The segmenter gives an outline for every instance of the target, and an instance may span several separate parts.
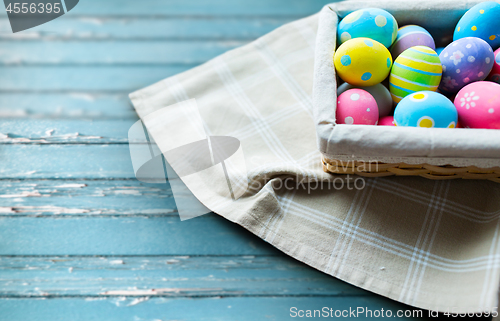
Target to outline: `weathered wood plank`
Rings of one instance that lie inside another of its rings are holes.
[[[345,310],[344,314],[362,307],[366,312],[358,315],[356,319],[365,320],[374,320],[373,314],[375,310],[391,310],[391,320],[417,320],[419,316],[427,316],[427,312],[406,306],[386,299],[382,297],[315,297],[245,297],[193,298],[151,298],[146,296],[142,298],[92,298],[38,299],[0,299],[0,310],[7,321],[67,321],[110,320],[108,321],[167,320],[225,321],[295,320],[299,318],[290,314],[291,309],[302,310],[321,310],[325,307],[341,313]],[[397,317],[397,310],[408,313],[411,317]],[[326,319],[331,317],[326,317],[317,319]],[[372,311],[370,316],[367,310]]]
[[[185,221],[180,221],[179,217],[171,215],[148,217],[141,216],[123,217],[94,217],[88,216],[52,218],[44,216],[38,217],[0,217],[0,255],[246,255],[275,254],[279,252],[242,228],[213,213]]]
[[[299,0],[254,0],[250,3],[246,0],[235,0],[231,1],[223,0],[213,0],[209,2],[202,0],[183,1],[167,0],[153,0],[131,1],[125,3],[119,0],[104,1],[94,0],[81,1],[68,15],[116,16],[139,16],[141,15],[152,16],[164,15],[169,16],[241,16],[286,16],[290,15],[299,16],[305,16],[319,11],[323,5],[336,1],[328,0],[311,0],[307,1]]]
[[[42,118],[57,119],[124,119],[137,118],[137,114],[133,108],[126,92],[114,94],[100,93],[71,92],[63,93],[12,93],[8,92],[0,93],[0,116],[3,122],[8,118],[13,118],[17,119],[24,118],[25,121],[34,121]]]
[[[165,78],[190,69],[196,65],[170,65],[148,66],[80,66],[0,66],[0,93],[39,92],[49,93],[74,92],[84,92],[113,93],[118,92],[123,93],[137,90]]]
[[[30,145],[0,144],[0,178],[26,178],[30,179],[41,178],[135,178],[132,166],[128,144],[110,145]]]
[[[133,124],[138,120],[138,117],[127,120],[86,120],[64,119],[7,119],[0,122],[0,143],[36,143],[45,144],[64,143],[62,144],[73,143],[100,144],[107,143],[128,143],[128,131]]]
[[[68,64],[73,65],[79,65],[84,64],[93,65],[97,64],[102,65],[122,64],[129,65],[139,64],[144,65],[173,64],[200,64],[229,50],[244,45],[248,41],[235,40],[221,41],[190,41],[186,40],[170,41],[160,40],[138,41],[80,41],[69,40],[65,41],[31,41],[27,42],[9,41],[3,41],[0,53],[0,64],[9,65],[39,64],[50,65]]]
[[[221,18],[213,17],[191,17],[149,18],[125,17],[120,18],[106,17],[85,17],[69,15],[62,19],[58,19],[31,29],[18,33],[12,33],[9,21],[5,18],[0,18],[0,40],[81,40],[86,41],[94,39],[105,40],[128,40],[132,39],[153,40],[251,40],[269,32],[282,25],[293,20],[293,17],[281,17],[269,18],[263,17],[237,18],[225,17]]]
[[[72,180],[68,181],[54,180],[4,180],[0,182],[0,216],[6,217],[17,216],[121,216],[127,215],[160,216],[170,215],[177,217],[177,208],[169,184],[152,184],[144,183],[133,180]]]
[[[324,295],[370,295],[369,293],[311,268],[293,259],[283,256],[199,256],[191,257],[187,256],[119,257],[0,257],[0,297],[93,296],[154,296],[177,297],[238,296],[264,295],[269,296]]]
[[[287,319],[291,305],[309,309],[331,306],[336,308],[361,306],[395,308],[400,306],[379,297],[364,297],[366,293],[286,258],[277,257],[281,253],[243,229],[213,214],[180,223],[176,215],[168,186],[152,187],[133,181],[48,181],[25,180],[17,182],[2,180],[0,187],[0,200],[7,216],[0,218],[0,255],[88,255],[93,257],[2,257],[0,261],[0,296],[49,296],[49,299],[0,299],[1,319],[16,320],[240,320]],[[123,142],[124,130],[135,116],[126,98],[126,93],[190,68],[230,48],[230,43],[221,43],[199,42],[202,38],[216,41],[249,40],[289,19],[317,12],[329,0],[281,0],[275,1],[257,0],[249,4],[247,0],[179,1],[148,0],[125,3],[119,0],[99,1],[82,1],[69,15],[23,33],[21,42],[4,36],[2,63],[22,65],[0,67],[0,94],[6,95],[15,108],[1,107],[0,112],[19,117],[34,116],[128,118],[120,122],[57,121],[4,123],[2,128],[12,135],[6,138],[38,138],[45,134],[54,142]],[[0,176],[27,178],[133,178],[127,145],[32,146],[0,145]],[[235,259],[199,255],[236,255]],[[125,255],[125,257],[99,258],[94,255]],[[153,39],[156,43],[140,43],[139,39]],[[174,257],[170,255],[196,255],[196,257]],[[273,18],[263,23],[260,15]],[[142,44],[145,52],[133,51]],[[243,255],[271,255],[264,257],[247,257]],[[38,40],[52,40],[48,46]],[[212,17],[232,17],[230,21]],[[140,258],[127,255],[153,255]],[[2,23],[6,23],[5,14],[1,13]],[[162,41],[177,41],[174,46]],[[59,66],[35,66],[54,63]],[[79,132],[75,136],[56,137]],[[79,40],[63,43],[57,40]],[[168,296],[189,297],[173,299]]]

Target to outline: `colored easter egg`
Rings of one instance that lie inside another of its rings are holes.
[[[378,124],[380,126],[395,126],[394,121],[394,117],[392,116],[387,116],[380,118]]]
[[[393,59],[396,59],[402,52],[411,47],[416,46],[425,46],[435,50],[435,43],[433,38],[429,32],[423,28],[419,26],[415,25],[408,25],[402,27],[398,29],[397,37],[391,48],[391,52]]]
[[[462,88],[457,95],[454,101],[454,103],[457,109],[460,123],[465,128],[477,128],[500,129],[500,84],[487,81],[479,81],[470,84]]]
[[[439,87],[440,91],[446,94],[452,94],[457,92],[466,85],[472,82],[484,80],[488,75],[493,67],[494,59],[493,51],[489,45],[484,40],[474,37],[468,37],[456,40],[445,48],[439,56],[442,64],[443,72],[442,80]]]
[[[376,100],[379,112],[379,117],[383,117],[388,115],[392,112],[393,104],[392,99],[389,91],[386,87],[381,84],[377,84],[373,86],[365,87],[356,87],[348,83],[343,83],[337,90],[337,96],[341,95],[341,94],[347,90],[355,88],[359,88],[364,90],[370,93],[374,98]]]
[[[428,47],[422,46],[415,46],[404,51],[395,61],[390,74],[389,83],[389,88],[394,102],[398,103],[406,96],[419,91],[436,91],[441,80],[442,68],[440,60],[435,51]]]
[[[363,37],[364,38],[369,38],[378,41],[388,48],[391,46],[397,35],[398,26],[395,18],[388,12],[382,9],[374,8],[367,8],[354,11],[341,20],[338,26],[338,42],[341,44],[351,39]]]
[[[334,64],[337,72],[341,79],[355,86],[372,86],[379,83],[387,77],[391,69],[392,61],[391,55],[387,48],[377,41],[367,38],[356,38],[345,42],[336,51],[334,57]]]
[[[368,125],[376,125],[379,118],[379,113],[376,101],[371,94],[364,90],[360,89],[349,89],[343,93],[337,98],[336,119],[336,124],[345,124]]]
[[[409,95],[402,99],[395,109],[394,117],[395,125],[400,126],[423,127],[430,128],[434,127],[439,128],[455,128],[458,120],[457,110],[452,102],[445,96],[436,92],[430,91],[420,91]]]
[[[495,56],[493,67],[489,75],[488,80],[495,82],[500,84],[500,48],[494,52],[494,58]]]
[[[462,17],[458,23],[454,31],[453,40],[456,40],[467,37],[477,37],[486,41],[491,47],[497,49],[500,45],[500,4],[493,1],[486,1],[478,4],[469,9]]]

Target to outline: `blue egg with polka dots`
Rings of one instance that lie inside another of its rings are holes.
[[[488,43],[494,50],[500,47],[500,4],[493,1],[486,1],[478,4],[469,9],[462,17],[456,26],[453,37],[453,41],[467,37],[477,37],[482,39]]]
[[[411,94],[403,98],[396,107],[394,114],[394,122],[396,126],[424,127],[425,128],[455,128],[458,120],[458,113],[454,104],[445,96],[436,92],[430,91],[420,91]]]
[[[338,26],[338,39],[339,45],[351,39],[360,37],[373,39],[383,44],[387,49],[391,46],[397,36],[398,27],[396,19],[388,12],[382,9],[374,8],[367,8],[352,12],[342,19]]]
[[[494,54],[492,49],[489,44],[480,38],[472,37],[468,37],[454,41],[443,50],[439,56],[443,70],[441,81],[439,88],[440,92],[449,95],[457,93],[462,88],[468,84],[477,81],[482,81],[488,76],[494,65]]]

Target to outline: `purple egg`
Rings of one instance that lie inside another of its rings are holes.
[[[439,56],[443,69],[443,74],[439,89],[443,94],[455,94],[466,85],[473,82],[484,80],[488,75],[493,67],[494,59],[493,50],[487,42],[479,38],[473,37],[468,37],[454,41],[443,50]]]
[[[423,28],[419,26],[415,25],[408,25],[402,27],[398,29],[397,37],[394,43],[391,48],[391,53],[394,61],[403,51],[409,48],[415,46],[426,46],[435,49],[435,43],[433,38],[429,32]]]

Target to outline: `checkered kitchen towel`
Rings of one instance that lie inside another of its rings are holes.
[[[322,171],[312,116],[312,93],[315,40],[319,17],[315,15],[286,25],[245,46],[228,52],[198,67],[135,92],[130,95],[137,112],[156,140],[168,145],[189,124],[164,121],[147,115],[178,102],[196,98],[207,134],[237,137],[241,142],[249,185],[256,187],[237,200],[217,209],[208,207],[227,219],[241,225],[287,254],[323,272],[368,290],[417,307],[445,311],[454,306],[456,312],[489,310],[496,306],[500,272],[500,185],[487,181],[434,181],[421,178],[397,177],[366,179],[364,189],[359,180],[357,187],[340,187],[340,179],[335,182],[335,187],[328,183],[338,178]],[[208,178],[214,191],[227,182]],[[317,187],[318,182],[326,182],[321,189]],[[204,195],[198,193],[197,197],[203,201]],[[306,181],[311,184],[291,184]]]

